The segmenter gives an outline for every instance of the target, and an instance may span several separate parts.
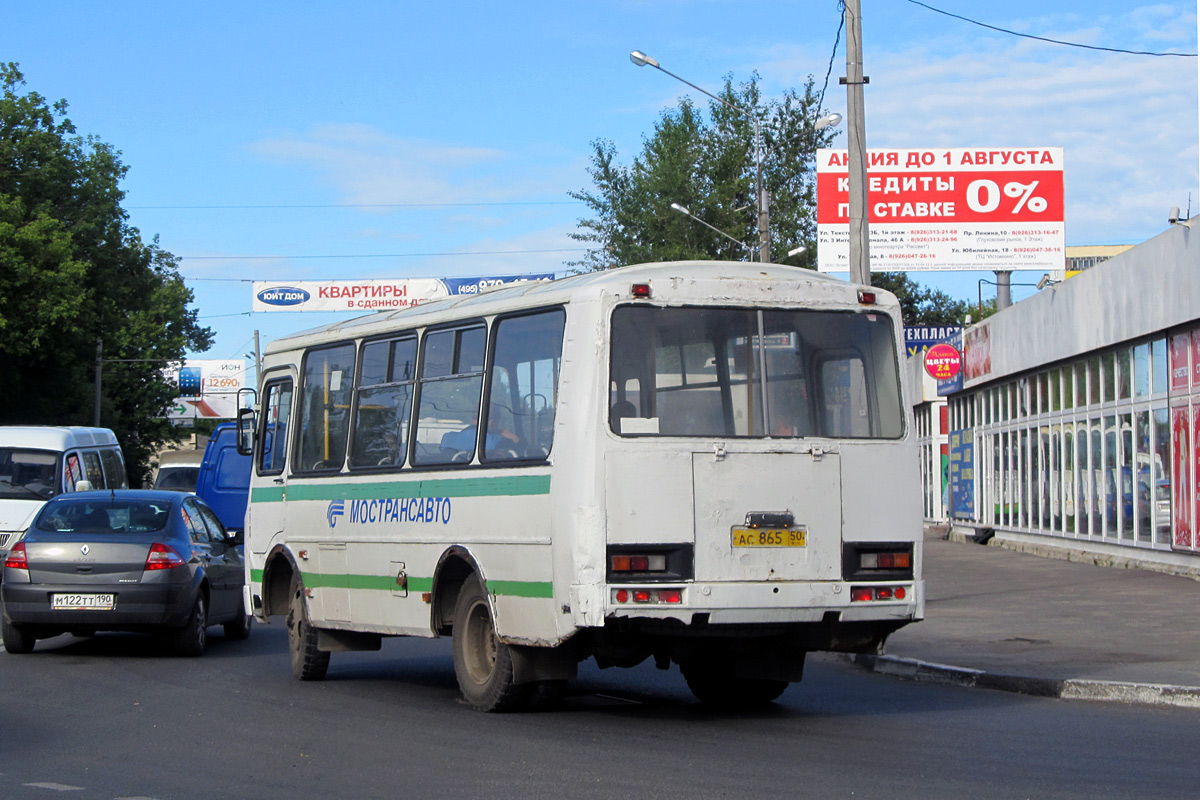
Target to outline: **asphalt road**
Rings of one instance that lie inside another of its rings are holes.
[[[304,684],[291,679],[282,625],[257,626],[248,642],[228,642],[213,628],[207,654],[198,660],[173,657],[165,645],[143,636],[104,634],[88,640],[59,636],[25,657],[0,653],[0,797],[9,798],[370,798],[792,798],[1001,798],[1200,797],[1194,744],[1200,739],[1200,712],[1067,701],[901,681],[868,673],[830,657],[812,657],[806,678],[765,711],[736,714],[711,712],[694,702],[677,670],[662,673],[647,663],[633,670],[597,670],[589,661],[561,710],[517,715],[482,715],[458,701],[447,641],[390,640],[381,653],[335,654],[326,682]]]

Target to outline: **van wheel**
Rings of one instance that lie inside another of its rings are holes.
[[[290,607],[286,618],[291,666],[294,677],[303,681],[319,681],[324,679],[327,671],[330,655],[329,651],[322,651],[317,648],[318,631],[310,625],[303,585],[297,578],[293,580]]]
[[[762,706],[772,702],[782,695],[789,685],[788,681],[738,677],[734,672],[732,655],[709,652],[682,665],[681,669],[689,688],[697,699],[708,705],[724,709],[746,709]]]
[[[456,601],[452,639],[453,659],[457,681],[464,697],[474,709],[485,712],[499,712],[519,710],[527,706],[533,692],[533,684],[518,685],[513,682],[514,674],[511,652],[508,646],[497,638],[488,597],[478,577],[473,575],[464,584]]]
[[[3,615],[0,619],[0,635],[3,639],[3,644],[6,651],[11,654],[27,654],[32,652],[37,638],[27,630],[12,623],[7,616]]]

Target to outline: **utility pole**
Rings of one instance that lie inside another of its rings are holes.
[[[93,423],[94,427],[99,427],[101,422],[101,399],[102,393],[101,389],[103,354],[103,341],[101,337],[97,337],[96,350],[94,390],[94,408]]]
[[[867,191],[864,94],[863,87],[869,80],[863,73],[860,6],[860,0],[844,0],[847,35],[847,75],[840,80],[847,88],[847,112],[849,187],[849,232],[850,278],[852,282],[870,286],[869,237]]]

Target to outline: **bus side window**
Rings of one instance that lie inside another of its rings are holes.
[[[301,432],[296,465],[300,471],[341,471],[346,454],[351,393],[354,381],[355,347],[350,343],[312,350],[306,354],[301,395]]]
[[[495,344],[488,401],[485,405],[487,416],[483,461],[495,461],[547,458],[552,448],[558,379],[560,369],[565,316],[561,308],[550,311],[503,319],[496,323]]]
[[[351,467],[399,466],[404,463],[407,447],[409,422],[415,375],[416,336],[409,336],[401,339],[372,342],[364,345],[354,422],[350,463]]]
[[[268,384],[265,393],[263,428],[260,432],[261,447],[257,463],[259,474],[278,474],[284,469],[288,423],[291,409],[292,391],[292,384],[289,379]]]
[[[424,350],[418,387],[419,395],[417,419],[414,435],[413,463],[421,465],[466,464],[473,460],[479,425],[479,410],[486,352],[486,329],[482,324],[469,327],[425,333],[422,346]]]

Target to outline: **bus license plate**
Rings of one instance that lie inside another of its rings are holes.
[[[52,609],[57,610],[72,610],[77,609],[100,610],[112,610],[115,606],[115,596],[111,594],[52,594]]]
[[[802,526],[792,528],[758,528],[736,527],[732,528],[732,544],[733,548],[746,547],[806,547],[806,528]]]

